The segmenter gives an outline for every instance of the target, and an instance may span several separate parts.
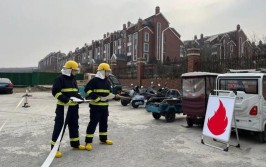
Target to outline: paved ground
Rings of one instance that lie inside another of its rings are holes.
[[[131,108],[130,106],[122,107],[119,102],[115,101],[110,103],[109,134],[109,138],[114,141],[114,145],[110,146],[99,145],[97,133],[94,142],[94,150],[90,151],[80,151],[72,150],[69,146],[68,132],[66,133],[61,146],[61,151],[64,153],[62,158],[54,160],[51,166],[62,167],[72,166],[117,167],[137,167],[155,167],[162,166],[166,167],[181,166],[194,166],[198,167],[213,166],[219,167],[226,166],[241,166],[245,167],[256,166],[266,166],[266,144],[260,144],[253,135],[244,134],[240,135],[241,148],[230,147],[229,152],[221,151],[201,144],[202,127],[186,128],[182,125],[186,125],[185,116],[177,116],[175,122],[167,123],[163,117],[159,120],[154,120],[149,112],[148,114],[144,107],[136,109]],[[15,112],[14,109],[20,100],[23,93],[19,93],[0,95],[1,106],[0,109],[0,128],[7,118],[8,120],[0,133],[0,167],[16,167],[20,166],[34,167],[41,166],[48,155],[50,150],[50,142],[54,121],[54,113],[56,101],[49,92],[33,92],[29,101],[31,108],[25,108],[19,107]],[[80,107],[80,135],[83,144],[87,124],[89,120],[88,104],[82,104]],[[235,136],[232,134],[232,143],[235,142]],[[213,144],[219,145],[217,142]]]

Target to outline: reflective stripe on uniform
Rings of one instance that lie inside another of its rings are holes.
[[[95,99],[94,102],[97,102],[101,100],[99,97]]]
[[[51,145],[53,145],[54,146],[56,142],[52,141],[51,140]]]
[[[107,132],[99,132],[99,135],[103,136],[107,136]]]
[[[100,106],[108,106],[109,103],[107,102],[97,102],[91,101],[90,104]]]
[[[88,95],[93,91],[91,90],[90,90],[85,93]]]
[[[110,93],[110,90],[104,89],[94,89],[93,92],[100,93]]]
[[[79,141],[79,138],[70,138],[70,141]]]
[[[55,96],[55,98],[58,98],[61,94],[62,96],[62,92],[58,92]]]
[[[62,91],[60,92],[78,92],[78,89],[76,88],[65,88],[60,90]]]
[[[94,134],[86,134],[86,137],[91,138],[95,137],[94,136]]]

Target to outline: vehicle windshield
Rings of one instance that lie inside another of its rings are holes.
[[[258,94],[258,80],[256,79],[220,79],[219,82],[219,89],[222,90],[228,90],[243,91],[248,94]]]
[[[169,90],[166,95],[168,97],[170,97],[175,98],[180,97],[180,93],[178,91],[174,90]]]
[[[204,96],[205,92],[205,80],[204,78],[200,78],[196,77],[198,78],[184,78],[182,79],[183,83],[182,87],[183,93],[183,97],[197,97]]]
[[[11,81],[7,78],[0,78],[0,82],[3,83],[9,83]]]

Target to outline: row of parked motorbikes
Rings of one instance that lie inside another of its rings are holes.
[[[141,105],[145,105],[145,107],[148,112],[152,112],[152,114],[155,119],[159,119],[161,116],[165,116],[167,122],[171,122],[174,121],[176,112],[177,113],[181,113],[181,97],[180,92],[176,89],[170,89],[166,87],[167,83],[162,87],[158,83],[158,88],[157,92],[154,88],[155,87],[152,82],[151,85],[147,88],[131,85],[131,89],[127,90],[123,90],[120,94],[120,96],[127,97],[121,99],[121,103],[123,106],[132,105],[133,108],[137,108]]]

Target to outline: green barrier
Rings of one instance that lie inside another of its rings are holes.
[[[62,74],[61,73],[57,73],[41,72],[33,72],[29,73],[0,73],[0,78],[9,78],[15,86],[16,87],[30,86],[43,85],[52,85],[56,77],[57,77]],[[74,77],[78,80],[82,80],[84,79],[84,75],[82,74],[78,74]]]

